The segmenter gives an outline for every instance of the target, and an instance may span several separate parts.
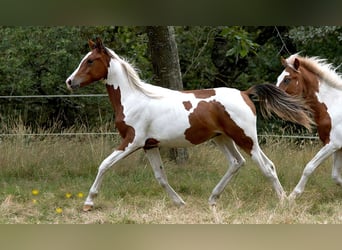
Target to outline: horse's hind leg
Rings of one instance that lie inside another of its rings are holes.
[[[332,174],[332,178],[336,184],[342,186],[342,178],[341,174],[342,168],[342,149],[341,149],[337,151],[333,154],[333,163]]]
[[[152,148],[145,151],[147,157],[153,169],[155,177],[159,183],[165,190],[176,205],[184,205],[185,203],[182,199],[173,189],[169,184],[165,173],[159,150],[159,148],[155,147],[156,148]]]
[[[270,180],[278,196],[281,201],[285,198],[286,198],[286,194],[278,178],[275,167],[272,161],[263,153],[258,144],[255,144],[253,149],[251,153],[252,154],[252,158],[257,164],[261,170],[264,175]]]
[[[236,147],[234,142],[228,137],[222,135],[213,139],[222,152],[225,154],[229,162],[229,166],[227,171],[226,173],[215,187],[212,192],[210,197],[209,198],[209,204],[213,206],[214,205],[216,204],[216,201],[219,197],[228,183],[232,178],[238,171],[240,168],[245,162],[245,160],[239,152]]]

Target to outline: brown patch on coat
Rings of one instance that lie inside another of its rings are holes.
[[[239,146],[246,152],[250,154],[253,147],[253,140],[245,134],[242,128],[239,127],[230,116],[223,105],[216,101],[204,102],[206,101],[201,101],[195,109],[189,116],[190,127],[185,131],[185,138],[193,144],[197,145],[206,141],[212,138],[221,134],[225,134],[233,139],[235,143]]]
[[[328,144],[330,142],[331,122],[331,118],[327,110],[327,106],[323,103],[319,102],[316,94],[319,92],[319,81],[317,75],[305,68],[305,64],[301,59],[296,59],[298,71],[292,69],[291,67],[287,66],[285,70],[289,73],[289,76],[286,76],[280,84],[279,87],[289,94],[297,96],[302,96],[305,100],[307,104],[313,112],[314,116],[314,120],[317,126],[319,137],[324,144]],[[284,80],[287,79],[287,82]]]
[[[213,89],[202,89],[200,90],[191,90],[181,91],[184,93],[189,93],[194,94],[196,98],[200,99],[204,99],[209,98],[216,95],[216,91]]]
[[[190,101],[184,101],[183,104],[186,110],[189,111],[192,107],[192,105]]]
[[[244,92],[246,91],[242,91],[240,92],[242,97],[245,102],[251,109],[254,114],[255,116],[256,114],[256,109],[254,104],[250,98],[249,99],[248,93]]]
[[[324,144],[324,145],[329,143],[330,141],[331,123],[331,119],[329,113],[327,112],[327,108],[325,104],[323,103],[319,103],[317,99],[318,105],[317,103],[316,108],[314,116],[315,121],[317,125],[317,129],[318,131],[319,137]]]
[[[153,138],[148,138],[147,140],[146,138],[145,144],[143,148],[146,150],[153,148],[158,147],[159,141]]]
[[[127,125],[125,121],[124,122],[125,116],[122,109],[124,109],[121,103],[121,95],[120,88],[115,89],[112,85],[106,85],[106,86],[110,101],[115,113],[115,125],[119,132],[123,140],[117,149],[120,150],[124,150],[128,145],[128,144],[133,142],[135,135],[135,129],[131,126]]]
[[[308,70],[306,70],[304,66],[300,68],[300,73],[293,71],[292,74],[301,75],[298,78],[298,85],[302,85],[302,95],[305,99],[307,103],[314,113],[314,119],[317,126],[319,137],[324,144],[328,144],[330,142],[331,122],[331,118],[327,110],[327,106],[323,103],[318,100],[317,93],[319,93],[319,81],[317,75]]]

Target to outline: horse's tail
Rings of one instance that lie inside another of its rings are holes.
[[[304,100],[298,97],[291,96],[284,91],[280,89],[274,85],[270,84],[263,84],[259,85],[254,85],[244,92],[253,100],[257,100],[259,104],[260,108],[260,112],[264,118],[268,118],[274,113],[282,119],[296,123],[302,125],[311,131],[311,125],[315,123],[313,121],[310,117],[311,112],[309,108],[305,103]]]

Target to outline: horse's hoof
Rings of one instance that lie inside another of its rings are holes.
[[[179,202],[174,202],[174,205],[179,208],[181,208],[185,206],[187,204],[183,201]]]
[[[294,202],[298,195],[296,192],[293,192],[288,196],[288,200],[292,202]]]
[[[216,202],[212,203],[209,203],[209,207],[212,209],[216,208],[217,206]]]
[[[209,206],[212,207],[216,207],[216,203],[218,203],[216,201],[218,197],[213,197],[215,196],[211,197],[210,197],[208,201]]]
[[[93,210],[93,206],[91,205],[85,205],[84,204],[83,209],[84,212],[88,212],[92,210]]]

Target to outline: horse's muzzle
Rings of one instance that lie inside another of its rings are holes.
[[[73,84],[71,79],[67,79],[66,84],[67,88],[71,91],[72,91],[78,88],[80,86],[76,84]]]

